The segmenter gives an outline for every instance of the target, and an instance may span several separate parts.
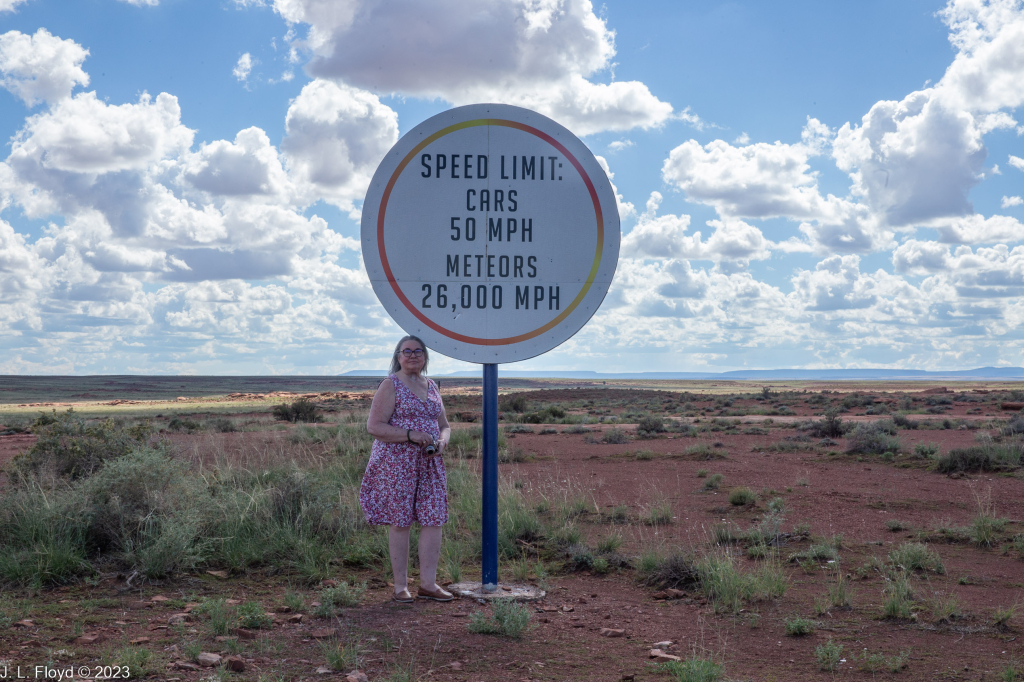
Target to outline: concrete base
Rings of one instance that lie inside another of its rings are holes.
[[[504,599],[512,599],[519,602],[526,602],[539,600],[546,596],[545,591],[532,585],[499,583],[495,591],[484,591],[480,582],[461,582],[449,585],[445,589],[460,597],[485,600]]]

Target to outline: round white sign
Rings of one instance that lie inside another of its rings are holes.
[[[480,104],[455,108],[428,119],[403,136],[378,166],[363,204],[361,234],[364,261],[372,286],[387,311],[403,329],[422,338],[429,348],[454,358],[477,363],[508,363],[532,357],[556,347],[577,332],[598,309],[612,281],[618,258],[620,231],[616,202],[609,180],[590,150],[567,129],[534,111],[508,105]]]

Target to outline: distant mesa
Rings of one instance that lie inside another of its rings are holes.
[[[985,367],[967,370],[934,371],[902,369],[804,369],[740,370],[718,373],[682,372],[657,372],[605,373],[590,371],[542,371],[498,370],[501,376],[509,378],[532,378],[610,380],[735,380],[766,381],[781,380],[828,381],[851,380],[933,380],[967,381],[988,380],[1024,380],[1024,367]],[[387,373],[382,370],[352,370],[338,376],[351,377],[384,377]],[[479,378],[480,371],[460,371],[452,373],[432,376],[444,378]]]

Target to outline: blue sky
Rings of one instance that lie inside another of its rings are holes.
[[[1024,97],[1024,7],[1018,0],[975,0],[838,3],[588,3],[581,0],[442,0],[432,3],[304,0],[0,0],[0,124],[7,143],[0,160],[0,373],[117,373],[330,374],[382,365],[399,331],[376,302],[362,268],[357,239],[361,199],[376,165],[401,133],[449,106],[496,100],[534,108],[572,129],[605,161],[620,199],[623,239],[618,275],[600,312],[567,344],[514,369],[718,371],[741,368],[816,367],[900,367],[938,369],[1021,364],[1024,313],[1024,125],[1016,119]],[[468,367],[437,356],[434,372]]]

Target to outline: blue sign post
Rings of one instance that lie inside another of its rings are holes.
[[[482,586],[483,592],[492,592],[497,589],[498,577],[498,365],[494,363],[483,364],[483,442],[482,495]]]

